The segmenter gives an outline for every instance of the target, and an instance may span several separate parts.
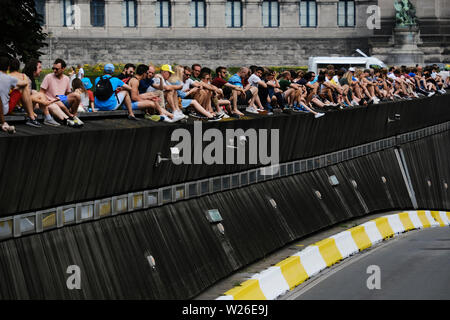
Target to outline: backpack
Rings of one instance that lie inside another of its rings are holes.
[[[114,93],[111,82],[110,82],[109,78],[107,78],[101,77],[97,84],[96,83],[95,96],[96,96],[98,100],[105,101],[109,99]]]

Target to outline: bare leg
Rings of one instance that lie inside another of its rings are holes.
[[[27,86],[21,89],[20,88],[21,96],[21,100],[22,104],[25,108],[26,111],[30,119],[35,120],[35,114],[33,110],[33,105],[30,92],[29,83]]]
[[[75,117],[77,114],[79,105],[81,101],[81,98],[79,94],[77,93],[72,93],[67,96],[67,97],[69,105],[69,109],[72,115],[73,114]]]

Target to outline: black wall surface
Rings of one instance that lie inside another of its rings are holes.
[[[294,240],[348,219],[383,210],[413,209],[393,148],[313,171],[260,183],[241,188],[150,209],[0,242],[0,299],[30,298],[53,299],[183,299],[192,298],[220,279]],[[402,146],[421,209],[448,209],[449,190],[434,189],[434,181],[449,176],[448,159],[449,131]],[[78,265],[81,271],[81,290],[68,290],[65,282],[70,275],[65,272],[70,265]],[[224,236],[219,232],[217,226],[208,222],[204,210],[218,208],[223,218]],[[431,190],[421,182],[429,174],[433,182]],[[333,174],[338,178],[339,185],[331,186],[327,177]],[[152,270],[146,258],[149,254],[155,258],[156,268]],[[276,209],[270,204],[270,198],[276,201]],[[320,191],[321,199],[316,198],[315,191]],[[351,179],[357,183],[356,189]],[[385,184],[380,177],[385,177]]]
[[[154,166],[157,154],[161,152],[164,157],[169,157],[169,147],[177,144],[169,140],[174,129],[183,128],[193,131],[192,123],[177,125],[147,121],[133,122],[123,119],[108,119],[88,122],[82,130],[46,127],[39,129],[19,125],[17,134],[12,137],[0,132],[0,217],[52,207],[154,188],[248,169],[260,165],[175,165],[167,160],[158,167]],[[402,101],[327,113],[325,117],[316,120],[311,114],[279,115],[271,117],[255,117],[250,120],[242,120],[213,123],[203,123],[203,129],[216,128],[221,130],[243,128],[280,129],[280,163],[319,155],[444,122],[450,120],[450,94],[411,101]],[[391,121],[395,114],[400,114],[400,121]]]

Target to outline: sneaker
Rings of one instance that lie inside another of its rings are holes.
[[[134,116],[128,115],[127,117],[129,120],[138,121],[140,120]]]
[[[245,111],[249,113],[258,114],[258,111],[253,107],[250,106],[246,108]]]
[[[28,118],[25,124],[29,126],[36,127],[38,128],[42,127],[40,123],[35,119],[33,120],[30,118]]]
[[[176,122],[184,119],[184,114],[176,113],[173,114],[172,122]]]
[[[430,97],[436,94],[434,93],[436,92],[429,92],[428,95],[428,97]]]
[[[195,111],[192,111],[188,114],[192,117],[198,119],[205,119],[207,118],[203,115]]]
[[[175,122],[167,116],[160,116],[162,117],[164,122],[166,122],[170,123]]]
[[[208,123],[209,122],[214,122],[219,121],[222,119],[217,116],[214,116],[210,118],[207,118]]]
[[[67,118],[63,120],[62,123],[63,125],[71,127],[75,127],[76,125],[73,120],[71,120],[68,118]]]
[[[57,127],[61,125],[52,118],[49,119],[45,119],[44,121],[44,125],[52,126]]]
[[[179,117],[183,119],[183,118],[187,119],[188,117],[188,116],[184,114],[181,110],[176,110],[178,111],[173,112],[173,114],[178,116]]]
[[[84,125],[84,121],[83,123],[77,116],[74,116],[73,119],[74,123],[80,126],[83,126]]]
[[[157,122],[164,120],[161,118],[163,117],[159,115],[155,115],[145,114],[144,117],[145,119]]]
[[[446,90],[442,89],[440,89],[439,92],[443,94],[446,94]]]
[[[319,118],[325,115],[325,113],[318,113],[314,115],[315,118]]]

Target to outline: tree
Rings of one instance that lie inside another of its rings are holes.
[[[6,55],[10,57],[15,57],[24,62],[31,58],[37,58],[44,53],[38,51],[46,45],[45,41],[47,34],[43,32],[40,24],[43,20],[43,17],[37,13],[34,0],[2,0],[0,12],[0,55]]]

